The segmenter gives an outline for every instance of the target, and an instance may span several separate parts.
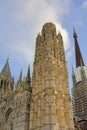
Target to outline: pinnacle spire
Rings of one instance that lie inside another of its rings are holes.
[[[21,69],[19,78],[19,82],[21,80],[22,82],[22,69]]]
[[[77,34],[74,28],[73,27],[74,34],[73,32],[73,36],[75,43],[75,53],[76,63],[76,67],[81,66],[81,62],[84,67],[84,63],[83,59],[79,46],[77,38]]]
[[[2,74],[2,75],[12,78],[10,68],[9,62],[9,58],[7,58],[6,62],[1,72]]]
[[[29,83],[29,86],[31,82],[30,71],[30,65],[29,65],[26,78],[26,82]]]

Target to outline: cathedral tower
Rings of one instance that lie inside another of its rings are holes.
[[[67,64],[66,62],[64,49],[62,36],[60,32],[57,35],[55,25],[52,23],[47,23],[43,25],[43,26],[41,34],[38,35],[36,39],[36,47],[34,63],[33,68],[32,87],[32,94],[30,110],[30,125],[29,130],[64,130],[68,129],[70,130],[74,130],[73,120],[72,115],[71,104],[71,100],[69,92],[68,79]]]

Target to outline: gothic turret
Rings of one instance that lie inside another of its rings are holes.
[[[26,79],[25,83],[26,81],[27,85],[28,83],[30,87],[31,86],[31,82],[30,71],[30,65],[28,68]]]
[[[16,90],[20,91],[20,89],[23,85],[22,76],[22,69],[21,69],[17,83]]]
[[[22,81],[22,70],[21,68],[19,79],[18,81]]]
[[[12,78],[10,69],[9,60],[8,58],[6,61],[6,62],[5,66],[3,68],[1,73],[3,73],[1,74],[7,77]]]
[[[14,80],[11,75],[10,67],[9,62],[9,58],[8,60],[7,58],[6,63],[1,72],[0,77],[0,82],[1,96],[2,94],[4,98],[5,97],[9,96],[13,93],[14,85]]]
[[[75,53],[76,63],[76,67],[82,66],[81,65],[81,61],[83,66],[84,66],[84,63],[81,52],[78,44],[77,35],[75,31],[75,28],[74,30],[74,34],[73,35],[75,43]]]
[[[17,84],[17,88],[16,86],[17,90],[21,90],[19,89],[23,86],[22,75],[22,69],[21,69],[19,77]]]

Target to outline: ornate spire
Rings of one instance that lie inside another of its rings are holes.
[[[12,78],[10,68],[9,61],[9,57],[6,61],[6,63],[4,67],[3,68],[1,74],[2,72],[2,75]]]
[[[26,82],[30,84],[29,85],[31,84],[31,80],[30,73],[30,65],[29,65],[26,78]]]
[[[84,66],[84,62],[82,56],[79,46],[77,38],[77,35],[75,29],[73,29],[74,31],[73,38],[74,36],[75,46],[75,51],[76,63],[76,67],[81,66],[81,61],[83,66]]]

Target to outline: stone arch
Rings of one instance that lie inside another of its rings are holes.
[[[5,117],[5,124],[4,129],[11,130],[13,130],[13,126],[12,115],[13,110],[10,106],[7,110],[6,108]]]
[[[13,110],[11,109],[13,108],[8,108],[8,109],[5,114],[5,120],[7,121],[9,117]]]

